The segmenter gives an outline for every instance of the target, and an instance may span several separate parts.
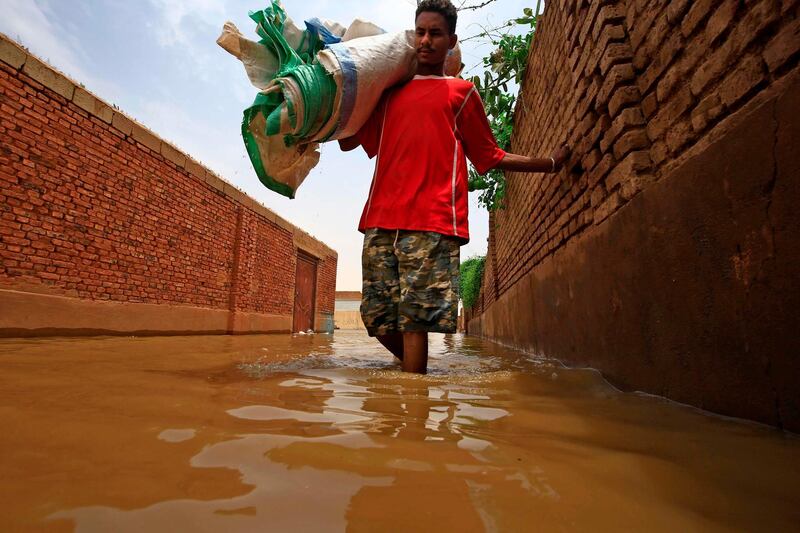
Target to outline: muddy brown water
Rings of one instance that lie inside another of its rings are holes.
[[[470,337],[431,335],[430,375],[408,376],[362,332],[339,331],[334,335],[0,340],[0,531],[148,532],[171,531],[796,531],[800,525],[800,439],[765,427],[711,415],[653,397],[616,392],[595,371],[571,369]]]

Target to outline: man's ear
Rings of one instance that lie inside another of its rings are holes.
[[[458,38],[457,34],[451,34],[449,38],[449,49],[451,49],[455,48],[455,47],[458,42]]]

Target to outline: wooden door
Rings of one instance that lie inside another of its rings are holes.
[[[314,308],[317,277],[317,259],[298,251],[296,272],[295,297],[293,327],[293,332],[306,331],[314,328],[314,320],[315,308]]]

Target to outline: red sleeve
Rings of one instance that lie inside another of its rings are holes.
[[[456,119],[457,126],[462,142],[465,154],[479,174],[484,174],[499,164],[507,152],[499,148],[491,130],[482,101],[476,90],[472,89],[469,93]]]
[[[371,114],[367,121],[358,132],[356,136],[369,158],[375,157],[379,149],[386,105],[386,96],[384,95],[379,102],[375,109]]]

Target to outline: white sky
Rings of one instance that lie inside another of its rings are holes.
[[[362,237],[356,228],[371,181],[373,164],[360,149],[347,153],[340,152],[336,143],[322,145],[322,159],[299,189],[295,200],[288,200],[261,185],[250,165],[240,135],[242,110],[250,104],[257,90],[251,86],[240,63],[215,44],[224,21],[232,20],[244,34],[258,41],[247,11],[266,7],[268,0],[0,0],[0,31],[17,40],[105,100],[111,102],[213,170],[246,193],[336,250],[339,254],[337,290],[361,290],[360,260]],[[347,26],[356,16],[372,21],[390,32],[412,28],[416,0],[359,1],[355,0],[284,0],[284,8],[296,22],[315,17],[331,19]],[[462,38],[480,32],[479,24],[494,26],[521,15],[524,7],[535,7],[535,0],[498,0],[485,9],[460,13],[458,32]],[[471,243],[461,248],[462,258],[485,254],[488,234],[488,214],[477,205],[477,193],[472,193],[470,205]],[[468,69],[478,65],[491,48],[474,40],[464,45],[464,61]]]

